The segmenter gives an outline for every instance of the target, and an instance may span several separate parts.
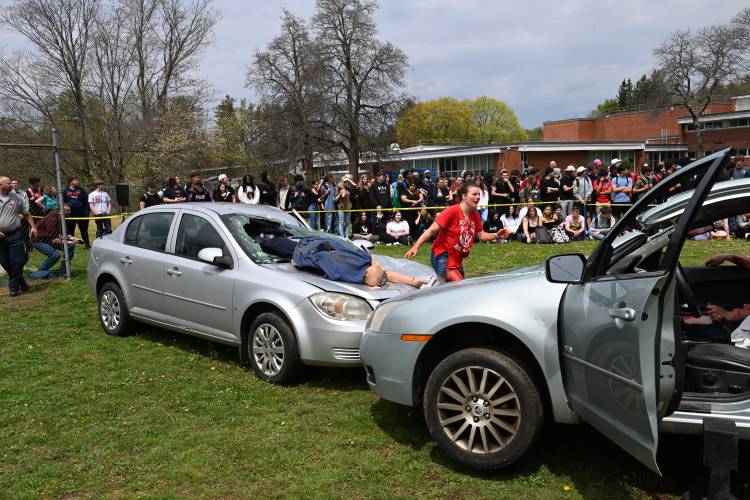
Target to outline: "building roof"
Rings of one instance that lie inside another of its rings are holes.
[[[750,110],[745,110],[743,111],[734,111],[730,112],[720,113],[701,115],[700,120],[702,122],[710,122],[721,121],[727,119],[750,118]],[[678,124],[689,124],[693,122],[692,117],[682,117],[678,119]]]

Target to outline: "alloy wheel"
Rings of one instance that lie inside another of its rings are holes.
[[[120,317],[121,313],[119,300],[116,294],[109,289],[102,294],[100,301],[100,313],[102,322],[104,326],[108,331],[112,331],[116,330],[120,323]]]
[[[488,368],[477,366],[469,366],[457,370],[444,380],[440,388],[437,403],[438,416],[442,429],[455,445],[468,452],[480,454],[490,454],[504,448],[517,436],[521,422],[522,414],[518,396],[509,382],[497,372]]]
[[[282,336],[275,326],[265,323],[258,326],[253,335],[252,346],[252,352],[256,364],[264,375],[268,377],[272,377],[276,375],[281,371],[284,361],[284,345]]]

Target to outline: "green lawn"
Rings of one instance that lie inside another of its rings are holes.
[[[419,412],[378,399],[367,387],[361,370],[310,369],[304,382],[292,387],[275,387],[261,382],[239,361],[236,349],[145,326],[128,338],[107,338],[98,325],[95,301],[85,285],[85,250],[76,255],[73,281],[34,285],[32,292],[11,300],[3,288],[0,298],[0,497],[82,496],[138,496],[169,497],[197,496],[458,497],[589,498],[673,497],[685,490],[701,460],[700,440],[691,437],[664,436],[660,456],[664,477],[654,474],[589,427],[548,425],[541,440],[527,458],[509,470],[483,474],[455,467],[432,442]],[[576,250],[590,252],[592,243],[559,246],[479,245],[465,264],[469,276],[541,261],[548,255]],[[747,242],[689,243],[683,255],[685,265],[698,264],[715,251],[749,252]],[[378,247],[382,254],[401,255],[406,247]],[[419,255],[426,262],[426,248]]]

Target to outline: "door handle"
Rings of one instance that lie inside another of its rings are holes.
[[[180,276],[182,275],[181,270],[180,272],[178,268],[169,268],[171,269],[166,269],[166,273],[170,275],[176,276]]]
[[[119,259],[121,263],[127,265],[132,263],[132,261],[130,257],[122,257]]]
[[[636,311],[631,308],[615,308],[607,310],[611,317],[620,319],[626,321],[631,321],[635,320],[636,316]]]

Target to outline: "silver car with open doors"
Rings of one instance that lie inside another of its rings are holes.
[[[369,386],[384,399],[421,408],[432,436],[448,455],[465,466],[485,469],[503,467],[520,459],[538,438],[545,416],[559,423],[576,423],[582,418],[649,467],[657,471],[656,455],[659,432],[700,433],[707,418],[735,424],[740,438],[750,438],[750,351],[729,344],[728,333],[713,343],[693,338],[680,319],[681,311],[699,314],[707,302],[731,308],[749,302],[750,272],[733,266],[681,268],[679,257],[690,228],[748,211],[750,204],[750,179],[716,182],[731,160],[729,149],[698,160],[661,181],[629,210],[588,258],[582,255],[558,255],[539,265],[435,287],[384,302],[372,314],[360,347]],[[677,183],[686,191],[654,207]]]
[[[382,288],[332,281],[319,275],[297,269],[288,262],[262,251],[259,238],[275,236],[303,236],[339,237],[309,230],[300,220],[276,208],[235,204],[194,203],[153,206],[140,211],[128,219],[111,234],[93,243],[88,263],[88,285],[98,299],[101,324],[107,334],[123,335],[135,320],[239,347],[240,357],[248,361],[260,377],[273,383],[288,383],[298,375],[303,365],[360,366],[359,344],[367,317],[379,302],[416,289],[410,286],[389,283]],[[425,265],[378,255],[377,260],[386,270],[396,270],[414,277],[429,277],[433,272]]]

